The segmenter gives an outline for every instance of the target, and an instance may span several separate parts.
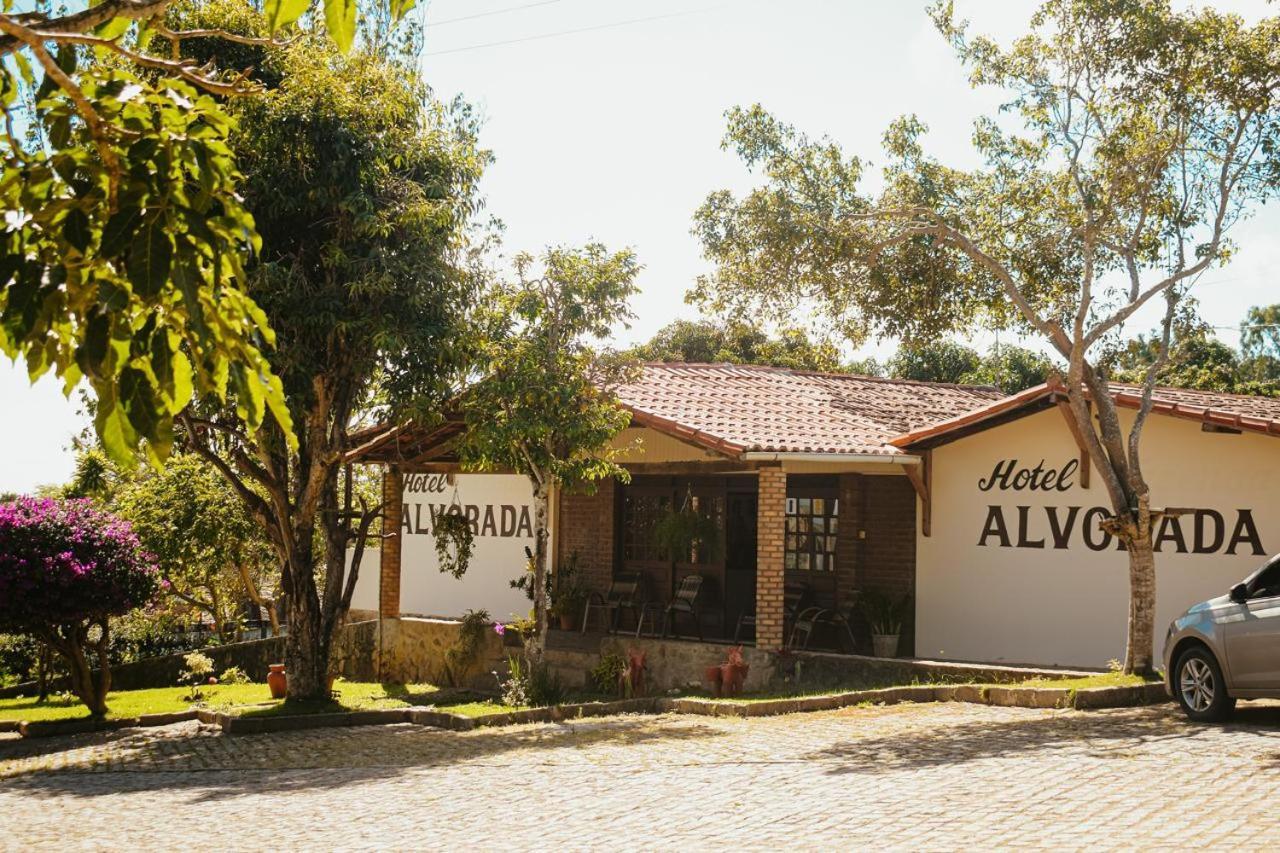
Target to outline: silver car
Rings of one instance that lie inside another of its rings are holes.
[[[1216,721],[1228,716],[1239,699],[1280,698],[1280,554],[1222,596],[1194,605],[1171,623],[1165,640],[1164,657],[1167,689],[1193,721]]]

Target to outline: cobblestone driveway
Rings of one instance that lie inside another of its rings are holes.
[[[1098,847],[1275,845],[1280,838],[1280,706],[1243,706],[1229,727],[1189,727],[1170,707],[1088,713],[931,703],[748,720],[687,717],[630,717],[452,733],[407,726],[336,729],[269,736],[226,737],[186,724],[156,730],[34,741],[0,740],[0,846],[26,850],[38,843],[94,849],[432,848],[621,849],[733,846],[755,848],[1034,846]]]

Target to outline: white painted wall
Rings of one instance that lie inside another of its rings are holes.
[[[1098,667],[1124,654],[1128,597],[1127,558],[1121,550],[1092,551],[1082,539],[1082,520],[1089,507],[1109,506],[1105,489],[1095,471],[1090,489],[1081,489],[1077,472],[1066,491],[978,487],[1000,462],[1017,458],[1019,467],[1061,468],[1078,454],[1060,413],[1052,409],[962,439],[934,450],[932,536],[917,535],[917,654],[923,657]],[[1220,512],[1226,521],[1223,544],[1213,553],[1195,554],[1194,518],[1180,519],[1188,553],[1177,553],[1173,540],[1164,541],[1157,556],[1156,652],[1159,656],[1168,622],[1189,605],[1223,593],[1265,561],[1247,544],[1237,544],[1234,555],[1226,552],[1241,509],[1251,511],[1262,547],[1269,553],[1280,551],[1280,439],[1252,434],[1231,435],[1201,432],[1199,423],[1152,414],[1145,431],[1143,456],[1155,506],[1195,506]],[[992,506],[1000,506],[1011,546],[1002,548],[999,535],[987,535],[985,546],[979,545]],[[1081,507],[1063,548],[1056,548],[1047,508],[1054,507],[1063,534],[1071,506]],[[1020,506],[1027,507],[1026,545],[1044,539],[1044,548],[1018,547]]]
[[[533,507],[531,486],[527,478],[517,475],[489,474],[459,474],[451,485],[445,475],[406,474],[401,527],[401,614],[457,618],[470,609],[486,609],[496,619],[527,616],[530,605],[524,594],[509,587],[509,581],[523,573],[526,561],[523,548],[533,546]],[[431,529],[431,514],[456,505],[472,522],[475,549],[467,572],[461,580],[440,572]],[[379,553],[375,549],[365,555],[352,604],[353,608],[374,610],[378,609]]]

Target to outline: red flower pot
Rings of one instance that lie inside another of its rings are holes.
[[[270,689],[272,698],[277,699],[282,699],[286,697],[287,693],[287,677],[285,671],[285,664],[270,664],[267,678],[267,682]]]

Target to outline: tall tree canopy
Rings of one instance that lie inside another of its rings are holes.
[[[913,116],[899,119],[885,133],[883,182],[876,192],[861,188],[866,161],[847,156],[833,140],[812,140],[757,107],[731,110],[726,144],[763,175],[764,185],[740,199],[726,191],[712,194],[696,214],[696,229],[716,270],[700,284],[711,308],[779,317],[802,305],[818,308],[856,341],[872,334],[928,339],[964,330],[977,322],[1035,332],[1064,360],[1070,408],[1113,506],[1107,526],[1127,547],[1130,566],[1130,614],[1126,671],[1153,669],[1155,574],[1151,533],[1158,518],[1141,465],[1140,442],[1162,356],[1143,377],[1144,404],[1124,426],[1097,367],[1099,350],[1145,305],[1166,307],[1160,349],[1165,354],[1177,305],[1196,276],[1227,260],[1229,228],[1280,184],[1280,19],[1268,18],[1255,25],[1208,9],[1174,12],[1166,0],[1048,0],[1034,13],[1030,32],[1005,48],[988,38],[971,38],[945,1],[931,8],[932,19],[968,69],[973,86],[995,86],[1009,95],[1006,114],[979,119],[972,139],[982,164],[970,171],[946,166],[925,153],[925,125]]]
[[[290,428],[280,386],[264,355],[275,339],[264,315],[245,292],[244,263],[260,246],[253,217],[237,193],[241,175],[228,143],[234,122],[224,99],[256,95],[262,88],[242,62],[246,50],[281,45],[296,37],[295,22],[304,15],[345,52],[355,39],[357,3],[349,0],[270,0],[255,5],[242,0],[104,0],[70,11],[39,4],[27,11],[0,10],[0,98],[5,120],[0,136],[0,202],[5,212],[0,238],[0,353],[24,360],[32,380],[52,370],[69,392],[83,379],[97,395],[95,428],[108,452],[123,461],[143,440],[154,459],[168,454],[175,416],[196,396],[234,397],[246,427],[255,430],[270,407],[276,422]],[[392,0],[364,9],[373,18],[400,19],[415,0]],[[215,4],[224,10],[217,26],[184,26],[196,9]]]
[[[830,342],[811,339],[803,329],[784,328],[773,338],[763,329],[746,323],[676,320],[661,329],[648,341],[632,348],[629,353],[639,360],[704,363],[759,364],[805,370],[829,371],[839,369],[839,350]]]
[[[268,535],[280,561],[289,627],[286,656],[291,697],[314,697],[324,692],[332,634],[347,611],[360,564],[345,566],[349,545],[359,554],[379,508],[347,506],[340,487],[342,463],[358,413],[376,402],[387,418],[435,419],[468,371],[475,338],[468,324],[478,297],[476,280],[465,267],[467,223],[479,206],[475,188],[488,156],[476,146],[475,125],[466,107],[439,104],[417,74],[411,56],[385,58],[365,49],[343,57],[319,39],[307,38],[287,47],[274,60],[281,82],[260,96],[234,103],[238,127],[230,139],[245,177],[239,187],[263,237],[260,258],[247,272],[251,293],[278,333],[270,364],[282,383],[289,416],[297,428],[297,445],[290,446],[285,423],[271,418],[254,433],[240,411],[208,399],[205,407],[182,417],[188,443],[227,478]]]

